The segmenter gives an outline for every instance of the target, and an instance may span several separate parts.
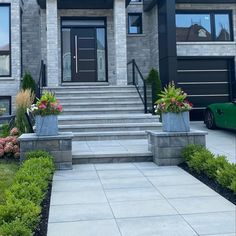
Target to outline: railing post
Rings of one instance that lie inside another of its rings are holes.
[[[136,60],[132,59],[132,75],[133,85],[135,85],[135,61]]]
[[[146,87],[146,83],[147,82],[143,81],[144,85],[144,101],[145,113],[147,113],[147,94]]]

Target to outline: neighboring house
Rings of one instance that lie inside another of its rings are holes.
[[[180,86],[189,93],[189,99],[194,103],[195,109],[193,113],[196,119],[207,104],[214,102],[226,102],[236,95],[235,69],[236,55],[236,0],[205,0],[203,5],[202,0],[88,0],[84,1],[74,0],[0,0],[0,106],[5,105],[10,113],[13,106],[14,98],[20,86],[20,80],[24,71],[30,71],[36,81],[38,80],[41,60],[46,64],[47,83],[48,87],[55,87],[63,85],[98,83],[113,85],[127,85],[127,62],[134,59],[145,77],[149,70],[153,67],[159,70],[163,85],[173,80]]]

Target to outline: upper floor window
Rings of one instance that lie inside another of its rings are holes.
[[[131,2],[142,2],[142,0],[131,0]]]
[[[182,12],[176,14],[176,33],[177,41],[181,42],[182,41],[193,41],[191,42],[198,41],[229,41],[233,40],[232,33],[232,28],[231,24],[232,22],[230,13],[212,12],[186,13],[188,12],[180,13]]]
[[[10,76],[10,6],[8,5],[0,5],[0,76]]]
[[[131,34],[142,34],[142,14],[140,13],[129,13],[128,16],[128,33]]]

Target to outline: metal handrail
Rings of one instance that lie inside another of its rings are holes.
[[[140,97],[144,106],[145,113],[149,112],[147,110],[147,95],[146,86],[146,82],[143,76],[134,59],[131,60],[131,61],[127,63],[127,66],[131,64],[132,64],[132,82],[134,86],[135,86]],[[137,71],[139,75],[142,80],[144,89],[144,96],[143,98],[140,92],[138,84],[136,83],[135,76],[135,68],[136,70]]]
[[[39,78],[37,83],[37,87],[36,96],[38,98],[40,98],[42,93],[42,87],[43,87],[47,86],[46,77],[46,65],[45,65],[43,60],[41,60],[40,71]]]

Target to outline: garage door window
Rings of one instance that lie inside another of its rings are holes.
[[[231,14],[228,12],[199,12],[195,13],[181,12],[177,12],[176,17],[176,33],[177,41],[181,42],[191,41],[189,42],[202,41],[230,41],[233,39],[232,34],[232,25]]]

